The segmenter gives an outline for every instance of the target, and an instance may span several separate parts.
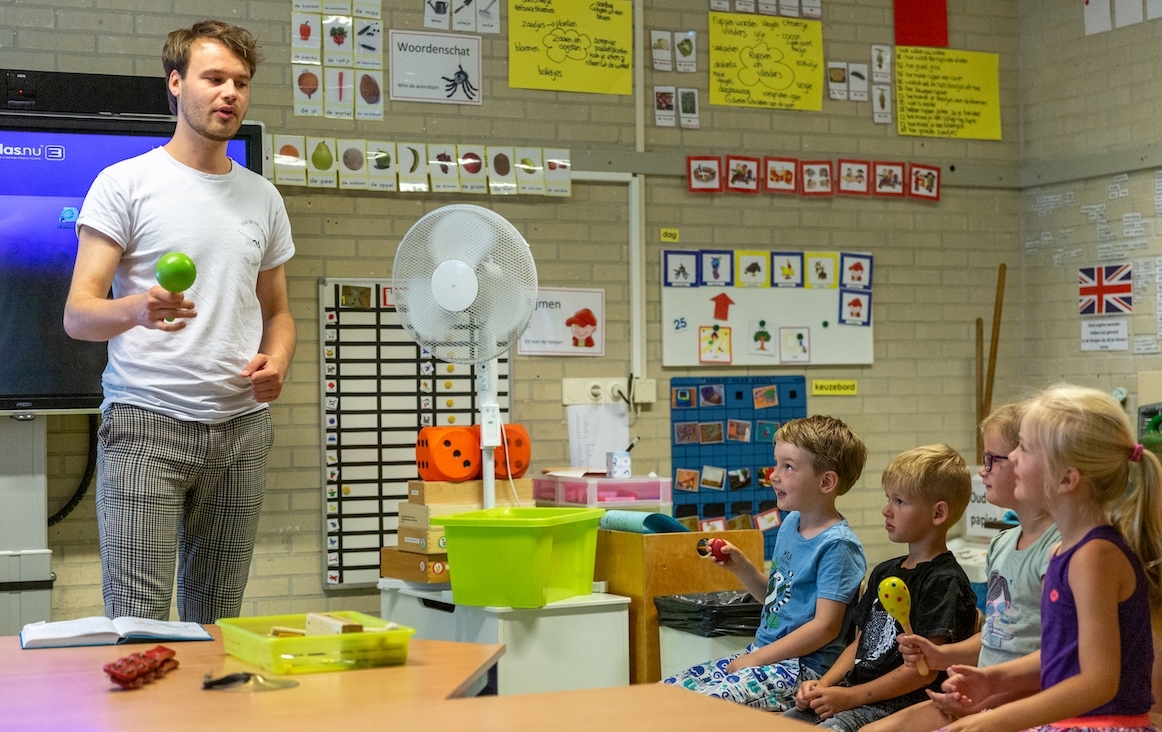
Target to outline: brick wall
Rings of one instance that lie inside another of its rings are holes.
[[[668,378],[713,371],[661,368],[658,227],[680,227],[682,247],[868,250],[876,256],[875,365],[864,367],[812,367],[780,372],[859,380],[858,397],[812,398],[809,410],[844,417],[867,441],[872,454],[863,479],[840,503],[865,543],[872,564],[897,553],[882,531],[879,473],[895,453],[921,443],[948,442],[971,459],[975,444],[972,412],[975,317],[990,323],[997,263],[1008,261],[1011,282],[1024,264],[1018,257],[1021,198],[1014,189],[945,187],[940,204],[874,199],[803,200],[762,196],[689,196],[679,178],[649,177],[646,181],[647,352],[649,376],[659,379],[660,402],[643,408],[630,430],[644,439],[634,451],[635,471],[669,474]],[[478,143],[549,145],[629,154],[635,151],[632,98],[507,89],[504,36],[484,36],[484,106],[468,107],[386,102],[386,121],[356,123],[289,115],[289,2],[200,2],[195,16],[167,1],[73,0],[68,3],[0,4],[0,67],[152,75],[160,74],[159,50],[166,32],[208,14],[236,21],[259,33],[268,57],[255,79],[251,116],[274,133]],[[317,283],[320,277],[389,277],[394,250],[406,229],[426,211],[465,197],[386,195],[284,188],[299,254],[288,264],[291,303],[301,339],[287,389],[272,409],[276,430],[269,485],[244,614],[347,608],[376,611],[379,597],[372,591],[323,592],[319,446]],[[702,90],[702,130],[646,128],[647,152],[674,155],[743,152],[797,157],[899,159],[940,164],[1014,165],[1018,159],[1018,27],[1015,1],[949,2],[951,47],[1000,53],[1003,143],[899,137],[892,126],[873,125],[869,104],[825,101],[821,114],[708,106],[705,0],[647,1],[646,28],[697,29],[701,74],[646,74],[646,83],[693,85]],[[605,287],[609,328],[606,358],[516,358],[512,413],[535,434],[534,467],[562,463],[568,456],[561,378],[626,375],[630,366],[626,186],[576,182],[572,199],[480,199],[514,222],[530,242],[543,286]],[[59,618],[101,613],[100,574],[92,500],[88,497],[74,515],[49,531],[58,581],[53,613]],[[829,60],[865,61],[872,43],[892,43],[891,0],[828,0],[824,4],[824,43]],[[67,499],[84,466],[84,417],[54,417],[50,425],[50,510]],[[1011,288],[997,377],[997,402],[1020,391],[1019,303]],[[418,5],[390,0],[383,17],[389,27],[420,28]],[[763,373],[758,369],[730,369],[729,374]]]

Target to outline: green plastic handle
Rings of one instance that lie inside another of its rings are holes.
[[[1162,412],[1153,417],[1147,425],[1146,432],[1152,434],[1159,434],[1159,425],[1162,424]]]

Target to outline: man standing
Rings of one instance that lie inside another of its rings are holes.
[[[236,134],[248,109],[251,80],[260,57],[255,40],[247,30],[219,21],[204,21],[169,34],[162,53],[170,105],[178,120],[174,136],[165,146],[106,168],[94,182],[77,221],[78,252],[64,318],[65,331],[77,340],[109,341],[98,455],[97,506],[106,615],[168,619],[176,556],[178,567],[178,610],[182,620],[204,623],[238,615],[252,555],[266,479],[266,458],[274,438],[266,403],[278,398],[296,345],[295,325],[289,310],[284,264],[295,251],[282,198],[269,182],[227,158],[227,142]],[[197,264],[197,280],[186,292],[170,293],[156,285],[154,271],[158,258],[169,252],[185,253]]]

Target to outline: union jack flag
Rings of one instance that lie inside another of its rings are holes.
[[[1115,313],[1131,313],[1133,302],[1132,264],[1079,268],[1079,315],[1099,315]]]

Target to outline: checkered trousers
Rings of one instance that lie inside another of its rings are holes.
[[[129,405],[114,403],[105,408],[98,436],[97,513],[103,575],[104,610],[108,617],[131,616],[164,620],[169,618],[176,557],[179,617],[184,621],[211,623],[222,617],[238,617],[247,579],[266,482],[266,459],[274,439],[269,412],[266,408],[217,425],[184,421]]]

